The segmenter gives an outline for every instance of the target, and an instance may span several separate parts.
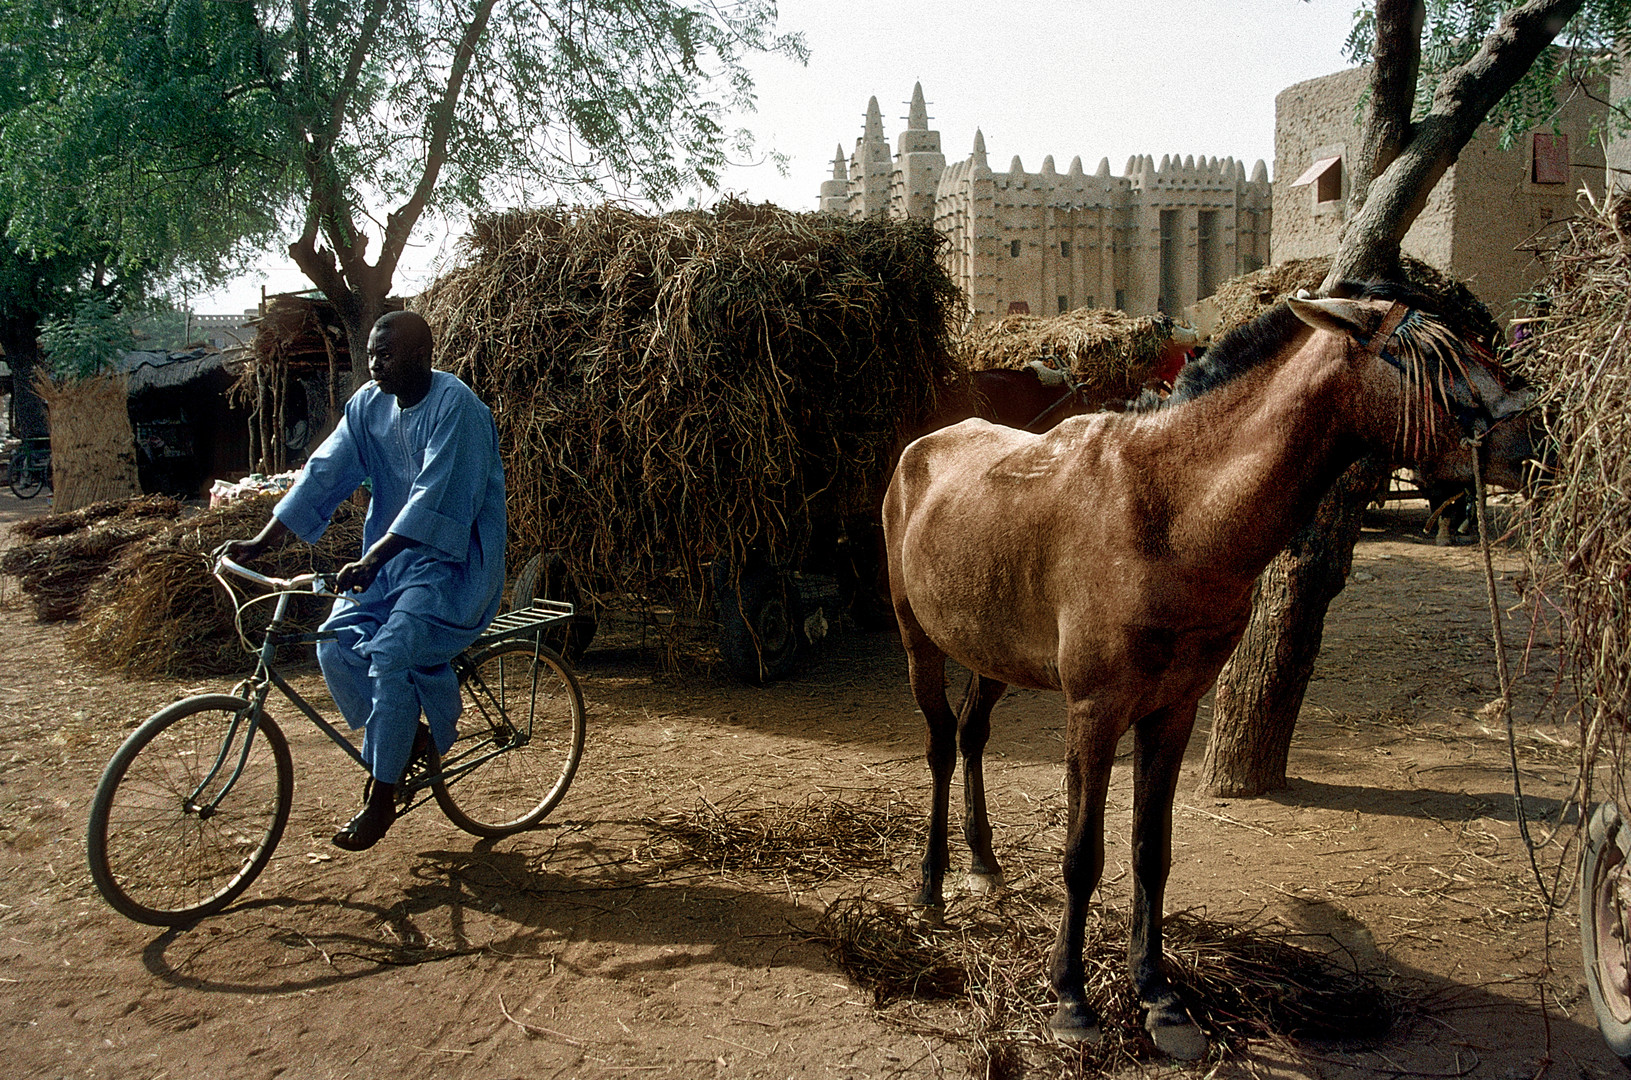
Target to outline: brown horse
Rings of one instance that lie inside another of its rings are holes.
[[[1253,582],[1346,467],[1371,448],[1415,460],[1444,443],[1445,409],[1477,430],[1518,408],[1493,361],[1421,308],[1425,298],[1379,286],[1350,299],[1294,300],[1229,335],[1183,373],[1168,405],[1154,412],[1081,415],[1039,436],[971,420],[926,436],[906,448],[887,492],[883,516],[892,599],[908,659],[911,688],[927,722],[927,756],[934,783],[920,903],[938,909],[948,857],[949,784],[960,742],[965,778],[965,834],[972,853],[970,883],[978,892],[1001,880],[985,806],[982,761],[992,707],[1008,685],[1065,692],[1069,821],[1062,867],[1067,901],[1047,970],[1058,1004],[1050,1026],[1061,1039],[1097,1039],[1097,1016],[1084,997],[1083,936],[1089,898],[1102,873],[1105,795],[1119,738],[1134,729],[1133,917],[1128,964],[1156,1046],[1174,1057],[1199,1058],[1207,1043],[1161,970],[1161,912],[1171,856],[1171,812],[1178,772],[1198,706],[1247,626]],[[974,672],[959,716],[953,714],[944,689],[947,656]]]

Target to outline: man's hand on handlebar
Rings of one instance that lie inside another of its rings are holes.
[[[361,558],[342,567],[334,581],[335,591],[342,594],[352,591],[363,591],[372,585],[382,566],[398,553],[408,547],[413,542],[395,533],[387,533],[363,554]]]
[[[227,558],[239,563],[243,563],[258,558],[290,535],[290,529],[274,516],[269,519],[266,525],[254,538],[247,540],[227,540],[211,552],[215,559]]]
[[[362,559],[349,563],[342,567],[335,577],[333,583],[334,592],[342,594],[354,591],[364,591],[373,583],[380,569],[379,564],[365,555]]]

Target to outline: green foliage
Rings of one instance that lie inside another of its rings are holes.
[[[34,251],[48,252],[86,230],[117,235],[120,249],[172,270],[176,252],[207,277],[274,237],[321,235],[340,257],[341,278],[358,276],[347,256],[374,220],[390,248],[379,261],[387,283],[408,231],[424,212],[454,214],[586,190],[666,200],[695,185],[715,186],[728,158],[752,146],[747,132],[726,130],[726,112],[752,106],[753,87],[743,59],[754,51],[805,57],[802,39],[775,33],[775,0],[111,0],[7,0],[0,40],[23,42],[14,64],[0,74],[0,210],[10,215],[9,233]],[[393,236],[383,225],[393,218],[406,227]]]
[[[1559,89],[1604,84],[1620,67],[1614,43],[1631,38],[1631,0],[1586,0],[1574,18],[1556,30],[1555,38],[1485,120],[1500,130],[1503,150],[1530,131],[1552,125],[1559,108]],[[1418,117],[1430,109],[1435,91],[1449,71],[1471,59],[1498,25],[1502,13],[1517,6],[1508,0],[1427,0],[1415,113]],[[1368,63],[1372,57],[1376,38],[1375,0],[1365,0],[1358,10],[1344,52],[1357,63]],[[1608,102],[1597,135],[1602,138],[1631,131],[1631,102]]]
[[[132,347],[133,338],[128,320],[104,297],[93,295],[80,301],[70,315],[54,318],[47,321],[40,335],[40,341],[54,375],[60,378],[84,378],[112,368],[121,352]]]

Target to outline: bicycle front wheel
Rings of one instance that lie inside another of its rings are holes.
[[[109,760],[93,800],[87,838],[89,870],[99,892],[113,908],[134,921],[161,926],[181,926],[222,909],[245,890],[269,861],[289,817],[293,786],[291,757],[285,737],[270,717],[263,714],[244,756],[248,702],[228,695],[204,695],[182,700],[156,713],[133,732]]]
[[[45,483],[47,467],[36,455],[30,453],[21,455],[20,459],[13,462],[10,472],[10,488],[17,497],[23,499],[31,498],[39,492]]]
[[[556,653],[527,641],[515,639],[494,644],[472,657],[472,669],[462,684],[465,706],[459,739],[440,762],[443,772],[454,773],[462,766],[478,762],[470,771],[432,784],[433,795],[447,817],[460,829],[480,837],[500,837],[531,828],[549,814],[565,795],[579,763],[585,739],[585,719],[582,693],[572,672]]]

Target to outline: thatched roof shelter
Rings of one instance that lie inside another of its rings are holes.
[[[592,597],[613,592],[675,607],[706,594],[710,559],[741,561],[752,550],[783,566],[798,567],[811,550],[814,535],[850,516],[874,514],[904,422],[927,414],[940,388],[958,378],[947,335],[963,316],[961,294],[935,258],[942,241],[927,223],[861,221],[727,201],[710,210],[647,216],[616,206],[516,211],[479,218],[465,239],[460,263],[415,301],[436,332],[436,364],[461,376],[495,411],[507,471],[512,563],[539,551],[560,551]]]

